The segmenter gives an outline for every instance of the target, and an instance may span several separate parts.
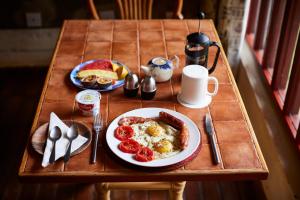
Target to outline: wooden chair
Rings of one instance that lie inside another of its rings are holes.
[[[169,196],[171,200],[182,200],[182,197],[185,185],[186,182],[105,182],[96,184],[96,188],[100,199],[105,200],[110,200],[110,190],[122,190],[126,189],[133,190],[169,190]],[[153,0],[117,0],[120,12],[121,19],[152,19],[152,10]],[[173,17],[178,17],[179,19],[183,19],[182,10],[183,4],[183,0],[177,0],[177,6],[176,10],[173,14]],[[93,18],[99,20],[100,16],[98,15],[97,10],[94,3],[94,0],[88,0],[90,10],[93,16]]]
[[[121,19],[151,19],[152,17],[152,12],[153,0],[116,0],[118,4],[120,12]],[[183,19],[182,10],[183,4],[183,0],[177,0],[177,4],[176,9],[173,13],[173,17],[176,18]],[[99,20],[101,16],[99,16],[95,5],[94,0],[88,0],[89,9],[92,14],[93,18]]]
[[[186,182],[114,182],[112,183],[100,183],[96,184],[96,188],[98,195],[98,199],[105,200],[110,200],[110,190],[124,190],[128,189],[135,190],[168,190],[169,192],[169,199],[172,200],[183,200],[183,194]]]

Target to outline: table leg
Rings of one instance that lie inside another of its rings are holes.
[[[96,183],[95,187],[96,185],[97,195],[99,200],[110,200],[110,191],[108,187],[108,184],[106,183]]]
[[[170,190],[169,191],[170,199],[173,200],[183,200],[183,194],[186,182],[184,181],[182,182],[173,182]]]

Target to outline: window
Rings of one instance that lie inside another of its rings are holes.
[[[300,122],[300,41],[299,37],[300,17],[300,0],[251,0],[246,35],[246,40],[252,49],[267,81],[273,92],[274,98],[282,112],[282,115],[288,126],[300,152],[300,130],[299,126]]]

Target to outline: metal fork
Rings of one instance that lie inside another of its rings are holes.
[[[93,127],[93,128],[95,132],[95,136],[93,149],[92,156],[92,163],[94,164],[96,161],[97,148],[98,144],[98,140],[99,134],[103,127],[103,122],[101,117],[99,117],[99,114],[97,114],[94,116]]]

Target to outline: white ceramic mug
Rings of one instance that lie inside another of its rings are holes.
[[[187,66],[183,68],[181,84],[181,91],[178,96],[178,101],[185,106],[192,108],[201,108],[206,106],[210,104],[212,96],[216,96],[218,89],[218,81],[215,77],[211,76],[208,76],[208,69],[200,65],[187,65]],[[209,92],[208,89],[208,83],[209,81],[213,81],[215,86],[213,92]]]

